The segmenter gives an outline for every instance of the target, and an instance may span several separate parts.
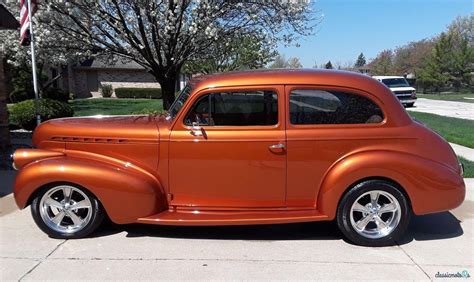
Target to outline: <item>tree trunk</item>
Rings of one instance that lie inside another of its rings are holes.
[[[165,77],[163,77],[156,75],[155,76],[156,80],[160,83],[162,93],[163,107],[164,110],[168,110],[175,99],[176,85],[176,80],[178,76],[178,73],[171,74],[167,73],[169,74]]]

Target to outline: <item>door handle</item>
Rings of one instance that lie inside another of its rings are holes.
[[[285,149],[285,145],[282,143],[278,143],[280,144],[276,144],[269,146],[269,149],[274,152],[281,152]]]

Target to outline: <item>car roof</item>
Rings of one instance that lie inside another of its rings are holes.
[[[378,79],[384,79],[399,78],[405,78],[402,76],[373,76],[373,78]]]
[[[365,85],[365,86],[378,84],[379,82],[369,76],[354,72],[335,70],[309,69],[262,69],[258,70],[243,71],[233,72],[219,73],[208,75],[204,75],[192,78],[190,83],[195,91],[199,91],[203,89],[219,87],[234,86],[274,85],[287,85],[296,84],[319,85],[346,86],[356,88],[354,85]],[[361,90],[366,87],[360,87]]]
[[[387,124],[394,125],[405,125],[412,122],[410,118],[406,113],[399,101],[387,86],[368,75],[347,71],[315,69],[265,69],[261,70],[230,72],[198,76],[191,79],[189,83],[192,87],[192,97],[203,90],[239,86],[287,85],[304,85],[333,88],[336,87],[341,87],[349,89],[356,89],[360,91],[366,92],[378,98],[382,103],[388,116],[392,118],[387,119]]]

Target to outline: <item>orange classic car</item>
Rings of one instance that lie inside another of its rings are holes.
[[[21,209],[31,205],[32,216],[39,227],[53,238],[77,238],[87,236],[97,228],[105,216],[117,224],[139,223],[165,225],[234,225],[271,224],[336,220],[341,231],[351,241],[359,245],[378,246],[391,244],[406,231],[411,214],[419,215],[454,209],[463,202],[465,195],[462,167],[448,143],[425,126],[411,119],[389,88],[370,77],[350,72],[311,70],[263,70],[219,74],[194,78],[180,93],[166,115],[130,116],[104,116],[56,119],[45,122],[35,130],[33,138],[34,149],[20,149],[13,154],[14,166],[19,170],[14,187],[15,202]]]

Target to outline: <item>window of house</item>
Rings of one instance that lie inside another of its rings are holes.
[[[363,124],[380,123],[385,119],[382,111],[378,105],[368,98],[358,95],[350,93],[336,91],[314,90],[292,90],[289,97],[290,109],[290,122],[293,124]]]
[[[190,125],[196,123],[200,125],[223,126],[247,126],[270,125],[276,125],[278,122],[278,101],[276,92],[272,91],[253,91],[229,92],[215,93],[203,96],[197,101],[188,113],[185,119],[185,124]]]

